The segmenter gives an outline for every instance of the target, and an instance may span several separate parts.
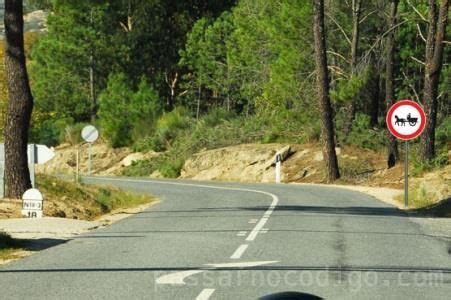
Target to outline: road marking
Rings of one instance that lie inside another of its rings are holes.
[[[271,204],[264,214],[263,216],[250,233],[246,239],[246,241],[254,241],[257,236],[278,204],[279,200],[278,196],[268,192],[257,190],[237,188],[216,186],[203,185],[199,184],[192,184],[176,182],[159,181],[151,180],[124,179],[115,178],[99,177],[94,177],[86,176],[85,178],[105,180],[108,181],[120,181],[124,182],[147,183],[152,183],[174,185],[185,186],[189,186],[202,188],[235,191],[256,193],[265,195],[270,196],[273,200]]]
[[[196,300],[208,300],[215,291],[215,289],[207,289],[207,288],[203,290],[202,291],[197,297]]]
[[[241,236],[246,236],[247,232],[248,231],[239,231],[237,234],[237,236],[243,237]]]
[[[279,261],[255,261],[253,262],[238,262],[228,263],[210,264],[206,264],[204,265],[209,266],[213,268],[213,269],[218,268],[240,268],[253,267],[270,264],[276,263]]]
[[[258,219],[252,219],[248,222],[250,224],[254,224],[258,222]]]
[[[246,241],[253,241],[261,231],[263,227],[266,223],[276,207],[279,200],[277,196],[273,194],[268,193],[273,199],[273,200],[270,206],[263,216],[250,233],[246,239]]]
[[[219,268],[224,269],[230,268],[232,269],[253,267],[270,264],[276,263],[279,261],[257,261],[253,262],[249,262],[229,263],[209,264],[205,264],[206,267],[195,270],[181,271],[167,274],[157,278],[156,283],[159,284],[180,285],[184,285],[186,284],[184,280],[188,277],[197,274],[211,270],[214,270]]]
[[[268,228],[264,228],[259,232],[264,233],[266,233],[270,230]]]
[[[241,257],[248,247],[248,245],[247,244],[243,244],[239,246],[230,258],[233,259],[240,259]]]
[[[190,270],[188,271],[183,271],[169,274],[161,276],[162,277],[157,278],[156,283],[159,284],[182,285],[186,284],[184,281],[184,279],[192,275],[193,275],[204,272],[203,270]]]

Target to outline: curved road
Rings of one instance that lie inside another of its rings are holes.
[[[426,234],[402,212],[361,193],[339,189],[314,186],[214,183],[204,183],[185,181],[166,181],[124,178],[91,177],[84,180],[91,183],[110,184],[136,192],[149,192],[159,197],[162,201],[143,212],[132,216],[108,227],[93,231],[19,261],[0,268],[0,299],[246,299],[254,299],[275,293],[291,291],[309,294],[328,299],[449,299],[451,292],[451,248],[448,240]]]

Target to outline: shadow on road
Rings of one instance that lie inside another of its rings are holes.
[[[282,293],[278,293],[264,296],[258,299],[259,300],[320,300],[324,298],[318,297],[318,296],[306,293],[294,292],[280,292]]]
[[[248,267],[244,268],[240,267],[166,267],[147,267],[125,268],[76,268],[32,269],[0,269],[0,274],[5,273],[42,273],[87,272],[167,272],[180,271],[203,270],[214,272],[223,271],[315,271],[338,272],[365,272],[388,273],[417,273],[421,272],[428,273],[432,273],[451,274],[451,268],[421,267],[385,266],[387,267],[357,266],[284,266],[264,266]]]
[[[356,206],[344,207],[322,206],[294,205],[277,205],[274,211],[277,212],[288,212],[311,213],[324,214],[347,215],[379,216],[387,216],[408,217],[407,213],[396,208],[386,207],[364,207]],[[268,206],[252,206],[247,207],[243,206],[244,207],[223,207],[201,208],[189,210],[159,210],[145,211],[138,213],[141,214],[176,213],[190,213],[213,212],[228,212],[251,211],[264,212],[268,210]]]
[[[213,229],[191,230],[149,230],[127,231],[108,231],[109,235],[98,235],[94,232],[87,236],[80,236],[72,239],[95,238],[138,238],[147,237],[144,235],[131,235],[125,236],[121,234],[168,234],[175,233],[173,234],[186,233],[211,233],[215,234],[220,233],[231,233],[235,234],[239,231],[248,231],[250,228],[234,228],[232,229]],[[280,232],[291,233],[310,233],[314,234],[321,233],[335,233],[355,235],[365,235],[400,236],[408,236],[429,237],[434,238],[441,237],[448,238],[448,236],[434,235],[421,233],[403,232],[393,232],[371,231],[358,231],[322,230],[286,229],[279,229],[268,229],[265,233],[276,233]]]
[[[378,216],[396,216],[405,217],[408,215],[399,209],[387,207],[361,207],[357,206],[345,207],[314,206],[300,205],[279,205],[275,207],[275,211],[303,212],[311,213],[326,214],[353,215]],[[260,211],[264,211],[268,210],[268,206],[256,206],[254,207],[223,207],[218,209],[223,210],[237,210]],[[207,208],[203,210],[216,210],[216,208]]]

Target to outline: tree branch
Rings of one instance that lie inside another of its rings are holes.
[[[369,13],[365,16],[359,21],[359,24],[362,24],[368,17],[377,12],[375,9],[374,11],[373,11]]]
[[[426,42],[426,38],[424,36],[418,23],[416,25],[420,36],[423,41]]]
[[[428,22],[428,20],[419,12],[415,6],[411,4],[410,0],[406,0],[406,1],[408,4],[416,13],[423,21]]]
[[[326,52],[328,53],[338,57],[347,62],[349,61],[342,55],[336,52],[329,50]]]
[[[419,101],[419,97],[417,92],[414,86],[410,83],[408,78],[404,71],[402,71],[402,74],[408,83],[409,86],[413,92],[415,96],[415,99],[418,103]]]
[[[334,22],[342,33],[349,44],[351,44],[351,40],[350,39],[347,35],[345,31],[341,25],[329,14],[326,14],[326,16]]]
[[[397,24],[391,28],[389,29],[381,35],[371,47],[366,53],[363,59],[366,59],[367,57],[371,52],[384,37],[389,33],[398,27],[407,22],[407,20],[405,20]]]
[[[426,63],[412,56],[410,58],[418,63],[422,64],[424,67],[425,64]]]

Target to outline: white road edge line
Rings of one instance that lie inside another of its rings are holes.
[[[258,234],[261,230],[276,207],[279,201],[278,196],[268,192],[257,190],[237,188],[216,186],[203,185],[199,184],[193,184],[174,182],[161,181],[149,180],[127,179],[112,178],[100,177],[94,177],[86,176],[86,178],[95,179],[114,181],[136,182],[139,183],[152,183],[173,185],[198,187],[202,188],[215,189],[235,191],[256,193],[265,195],[270,196],[273,200],[267,211],[265,212],[263,216],[246,238],[246,241],[254,241]]]
[[[200,294],[196,297],[196,300],[208,300],[215,291],[215,289],[211,289],[207,288],[205,289],[203,289]]]
[[[238,247],[230,258],[233,259],[240,259],[241,257],[248,247],[248,245],[247,244],[243,244]]]

